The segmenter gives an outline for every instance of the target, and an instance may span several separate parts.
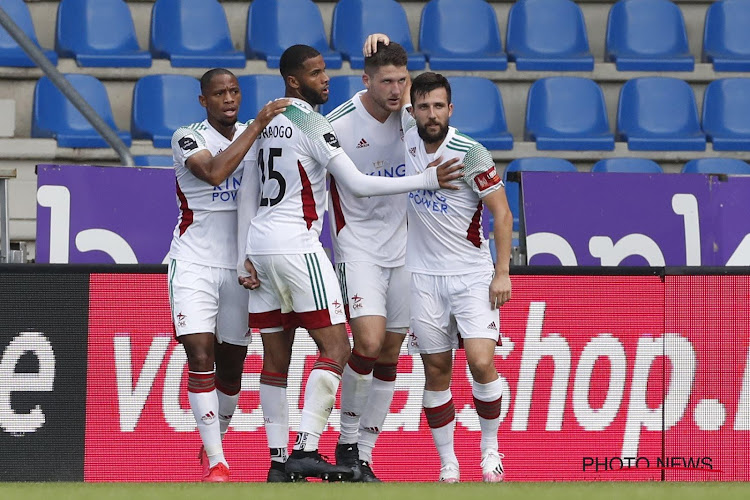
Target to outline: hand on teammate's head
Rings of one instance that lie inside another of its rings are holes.
[[[390,44],[390,40],[387,35],[380,33],[375,33],[368,36],[363,46],[363,55],[368,58],[377,52],[377,45],[379,41],[386,45]]]

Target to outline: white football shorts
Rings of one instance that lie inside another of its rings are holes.
[[[492,310],[489,301],[489,286],[494,272],[483,271],[469,274],[443,276],[412,273],[411,284],[411,330],[406,342],[410,354],[431,354],[445,352],[459,347],[459,334],[463,339],[472,338],[487,338],[497,341],[499,337],[499,309]]]
[[[358,262],[337,263],[337,272],[348,319],[372,315],[386,317],[386,330],[397,333],[406,334],[409,323],[409,294],[410,272],[406,270],[405,266],[395,267],[384,267],[368,262],[358,261]]]
[[[214,333],[219,343],[226,342],[234,345],[245,346],[249,344],[251,339],[247,334],[248,330],[246,308],[248,297],[248,291],[238,284],[236,270],[204,266],[199,264],[171,259],[168,272],[170,305],[176,337],[198,333]]]
[[[310,330],[322,328],[336,324],[345,323],[346,319],[339,285],[332,264],[323,249],[305,254],[273,255],[253,255],[249,257],[256,270],[261,284],[259,288],[250,291],[248,309],[250,326],[266,333],[300,327]]]

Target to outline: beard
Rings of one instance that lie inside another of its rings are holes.
[[[440,142],[447,136],[448,128],[448,124],[443,125],[439,125],[439,130],[434,134],[430,134],[427,130],[427,125],[433,125],[438,123],[433,122],[429,122],[423,126],[417,123],[417,128],[419,137],[427,144],[432,144]]]
[[[328,96],[323,96],[321,93],[317,92],[310,87],[305,86],[301,86],[299,91],[305,101],[306,101],[313,106],[324,104],[328,101]]]

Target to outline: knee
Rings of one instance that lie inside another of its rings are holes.
[[[214,370],[214,357],[209,351],[198,349],[194,349],[188,355],[188,366],[191,371],[200,372],[206,372]]]
[[[378,358],[381,352],[381,346],[375,339],[367,338],[360,338],[355,341],[354,345],[354,349],[361,355],[365,357],[372,358]]]
[[[491,357],[486,358],[482,358],[469,361],[469,367],[474,380],[480,383],[486,383],[495,380],[497,377],[497,370],[494,363],[494,359]]]

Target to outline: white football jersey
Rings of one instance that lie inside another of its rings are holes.
[[[335,178],[331,177],[329,199],[329,220],[336,263],[359,261],[365,261],[385,267],[396,267],[404,265],[406,246],[406,196],[402,194],[358,198],[343,185],[336,184]],[[403,140],[405,123],[412,118],[406,110],[392,113],[384,123],[377,120],[365,109],[360,97],[365,91],[361,91],[326,116],[335,131],[340,145],[361,172],[368,175],[388,177],[403,177],[405,173],[405,164]]]
[[[221,184],[215,187],[195,176],[185,165],[186,159],[202,150],[207,150],[214,156],[228,147],[248,126],[244,123],[236,123],[233,140],[229,140],[213,128],[207,120],[202,122],[179,128],[173,135],[171,143],[176,177],[177,203],[180,211],[169,253],[170,258],[214,267],[235,269],[237,260],[237,215],[236,192],[241,182],[243,167],[246,157],[232,174]]]
[[[434,154],[428,154],[415,126],[405,133],[407,175],[422,172],[428,163],[441,156],[444,162],[456,157],[463,164],[462,177],[454,181],[460,185],[460,190],[425,190],[413,191],[408,194],[408,231],[406,265],[408,270],[417,273],[440,275],[454,275],[494,269],[488,245],[482,233],[481,220],[483,206],[481,198],[503,187],[491,155],[484,146],[450,126],[445,139]]]
[[[343,152],[329,122],[306,102],[298,99],[291,99],[292,103],[285,112],[275,117],[257,138],[248,155],[260,171],[261,186],[260,203],[256,216],[251,221],[247,239],[247,253],[255,255],[308,253],[322,248],[319,238],[326,204],[326,167],[330,160]]]

